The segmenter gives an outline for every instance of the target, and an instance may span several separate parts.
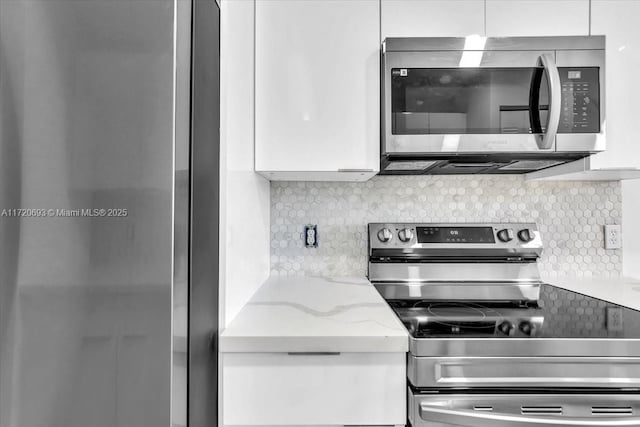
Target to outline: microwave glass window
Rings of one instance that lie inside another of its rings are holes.
[[[546,131],[549,98],[547,78],[542,67],[531,67],[527,68],[486,68],[392,69],[391,86],[392,118],[392,133],[397,135],[426,134],[520,134],[542,133]]]

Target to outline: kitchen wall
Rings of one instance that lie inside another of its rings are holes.
[[[362,183],[330,182],[271,182],[271,273],[275,275],[327,275],[338,276],[351,275],[362,276],[366,274],[367,222],[403,222],[484,222],[531,221],[537,223],[542,234],[545,249],[540,264],[541,270],[549,275],[590,276],[619,276],[622,271],[622,250],[604,250],[602,225],[621,223],[622,211],[621,184],[617,182],[527,182],[523,176],[461,176],[379,176]],[[303,248],[302,228],[307,223],[318,224],[319,247],[314,249]]]
[[[253,52],[254,40],[254,4],[250,1],[223,1],[221,9],[221,97],[220,236],[220,324],[225,328],[269,275],[269,214],[270,186],[268,181],[254,172],[254,95],[253,80],[254,58]]]

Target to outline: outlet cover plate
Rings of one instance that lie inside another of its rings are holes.
[[[604,228],[605,245],[605,249],[620,249],[622,246],[622,231],[620,225],[613,224],[611,225],[605,225]]]
[[[303,239],[304,237],[304,246],[307,248],[317,248],[318,246],[317,225],[309,224],[310,225],[305,225]]]
[[[623,309],[620,307],[614,307],[608,306],[610,307],[606,307],[606,329],[609,331],[623,331],[624,327],[623,320]]]

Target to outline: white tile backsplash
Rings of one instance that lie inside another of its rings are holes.
[[[366,182],[271,182],[271,273],[275,275],[293,275],[364,276],[367,268],[367,222],[536,222],[542,234],[545,250],[540,261],[541,270],[550,275],[615,277],[620,275],[622,267],[622,250],[605,250],[603,246],[603,224],[620,224],[622,211],[620,182],[526,182],[523,176],[468,175],[462,176],[378,176]],[[303,246],[302,231],[305,224],[318,224],[319,248],[308,249]]]

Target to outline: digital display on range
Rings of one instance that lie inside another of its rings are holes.
[[[416,227],[417,243],[476,243],[480,244],[495,243],[494,233],[492,227]]]

